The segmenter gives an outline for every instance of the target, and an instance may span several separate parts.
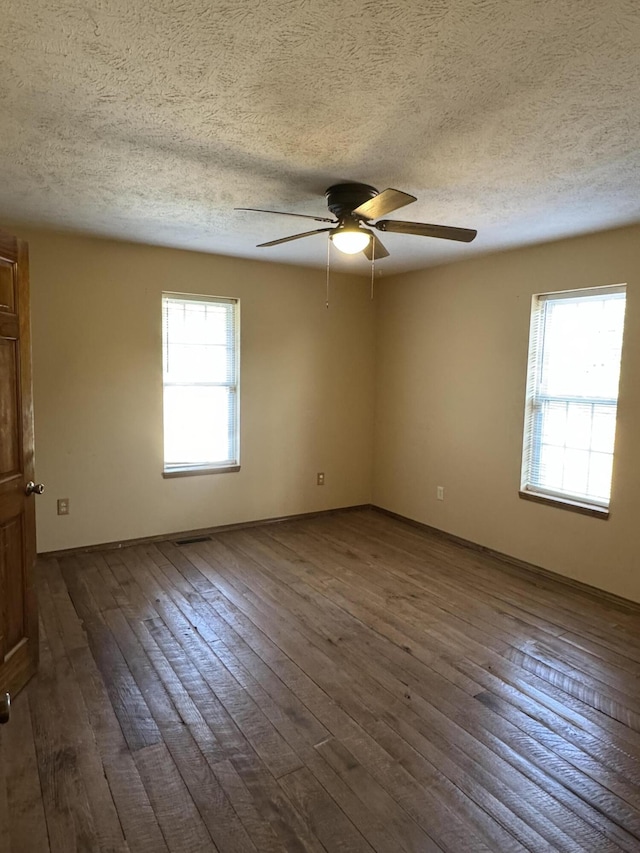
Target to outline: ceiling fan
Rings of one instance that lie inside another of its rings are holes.
[[[390,254],[380,240],[370,229],[374,228],[381,231],[432,237],[470,243],[477,235],[477,230],[414,222],[378,218],[417,200],[415,196],[389,187],[381,192],[369,185],[358,183],[341,183],[329,187],[325,193],[328,208],[335,218],[252,208],[235,208],[242,210],[292,216],[330,223],[332,227],[325,227],[262,243],[257,247],[270,247],[319,233],[329,232],[330,239],[339,250],[347,254],[363,252],[369,260],[380,259]]]

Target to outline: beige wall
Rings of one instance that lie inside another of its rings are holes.
[[[39,552],[362,503],[370,500],[373,394],[373,311],[366,280],[335,275],[329,311],[324,308],[324,272],[159,248],[17,229],[30,243],[37,477],[47,485],[37,510]],[[241,297],[241,472],[163,480],[162,475],[161,294],[163,290]],[[69,497],[71,510],[69,517],[56,516],[56,498]],[[326,472],[326,486],[316,486],[317,471]]]
[[[378,505],[494,549],[629,598],[640,599],[640,228],[635,227],[484,257],[431,270],[399,276],[379,287],[377,303],[377,379],[373,501]],[[616,444],[616,454],[610,518],[606,521],[518,499],[531,294],[535,293],[627,282],[627,307]],[[445,487],[445,501],[436,501],[436,485]]]
[[[38,501],[38,547],[40,552],[370,502],[495,549],[636,600],[640,600],[640,381],[640,228],[631,228],[485,257],[427,271],[388,278],[379,288],[372,308],[366,279],[335,275],[330,311],[324,308],[324,272],[45,232],[21,230],[30,243],[36,427],[36,472],[48,489]],[[530,298],[532,293],[624,282],[629,285],[611,516],[608,522],[518,499]],[[166,480],[162,479],[162,429],[160,293],[164,290],[239,296],[242,304],[242,471],[236,473]],[[56,498],[70,498],[71,515],[56,516]],[[326,486],[314,485],[318,470],[326,472]],[[437,484],[445,486],[445,501],[435,500]]]

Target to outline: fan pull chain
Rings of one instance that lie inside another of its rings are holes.
[[[375,248],[376,244],[374,236],[372,247],[371,270],[371,293],[370,297],[372,301],[374,298],[374,285],[375,263]]]
[[[329,292],[330,270],[330,255],[331,241],[329,237],[327,239],[327,263],[326,286],[326,309],[329,310]]]

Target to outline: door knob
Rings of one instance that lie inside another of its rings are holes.
[[[9,722],[10,716],[10,696],[9,692],[4,694],[0,694],[0,724],[4,724]]]
[[[27,495],[35,494],[42,495],[45,489],[44,484],[37,484],[32,481],[30,481],[26,484],[25,491]]]

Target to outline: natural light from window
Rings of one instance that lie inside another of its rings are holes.
[[[523,464],[523,490],[562,498],[603,508],[608,507],[610,498],[625,306],[625,287],[619,286],[536,296],[533,301]]]
[[[228,468],[238,465],[238,306],[237,300],[208,297],[164,294],[163,299],[163,376],[164,398],[164,472]]]

